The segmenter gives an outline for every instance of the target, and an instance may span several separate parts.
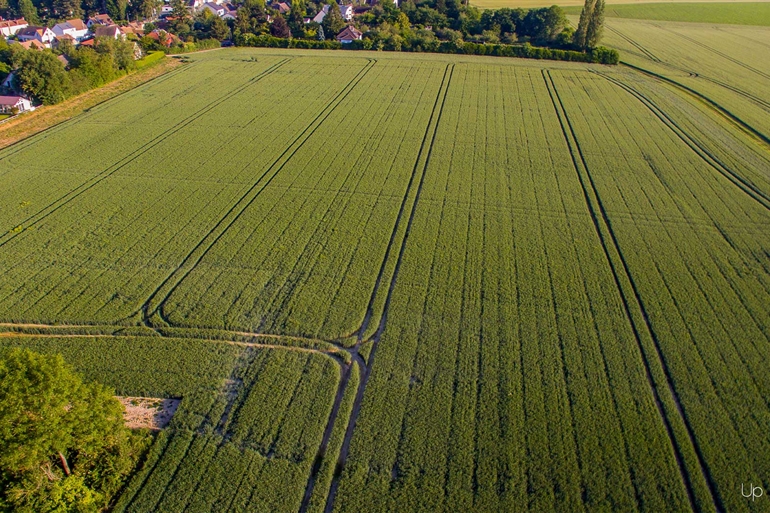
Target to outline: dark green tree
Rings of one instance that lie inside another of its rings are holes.
[[[34,25],[40,25],[40,20],[37,9],[32,1],[33,0],[19,0],[17,9],[18,15],[26,19],[29,24]]]
[[[183,19],[187,18],[190,15],[182,0],[172,0],[171,4],[172,8],[171,16],[176,18]]]
[[[98,511],[106,506],[133,469],[147,443],[148,437],[131,433],[123,424],[122,407],[107,388],[97,383],[86,383],[65,364],[61,356],[42,355],[15,348],[0,358],[0,507],[21,512],[48,511]]]
[[[54,0],[53,3],[54,13],[55,17],[64,19],[81,18],[83,15],[83,10],[81,7],[81,2],[78,0]]]
[[[127,15],[128,0],[106,0],[105,5],[107,12],[114,21],[125,20],[127,19],[126,13]]]
[[[272,23],[270,27],[270,32],[273,36],[281,38],[291,38],[291,31],[285,19],[280,14],[276,14],[274,18]]]
[[[594,6],[586,30],[585,47],[590,48],[595,48],[600,42],[603,30],[605,4],[604,0],[595,0]]]
[[[304,0],[294,0],[292,3],[288,22],[294,37],[300,38],[304,36],[304,31],[305,27],[304,20],[306,12],[306,6]]]
[[[13,67],[17,69],[15,76],[16,84],[21,90],[30,95],[35,99],[45,104],[54,104],[64,100],[71,94],[71,83],[63,65],[51,51],[26,50],[13,48]]]
[[[346,25],[346,22],[342,16],[340,11],[339,6],[335,0],[331,0],[329,6],[329,10],[323,20],[322,26],[323,26],[325,33],[332,35],[336,35],[344,29]]]
[[[146,19],[154,19],[162,6],[163,3],[162,0],[141,0],[138,4],[137,13],[141,18]]]
[[[587,48],[587,31],[590,20],[592,16],[595,0],[585,0],[585,1],[579,20],[578,26],[573,37],[573,42],[578,48],[583,49]]]

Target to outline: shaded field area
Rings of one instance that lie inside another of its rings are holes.
[[[19,345],[61,354],[89,378],[102,380],[124,396],[182,399],[178,409],[115,507],[119,511],[754,511],[737,490],[746,479],[770,489],[770,377],[770,147],[763,95],[769,88],[761,28],[719,28],[716,41],[702,27],[612,19],[607,38],[623,47],[628,66],[614,67],[482,57],[233,49],[192,56],[193,62],[0,153],[0,262],[0,347]],[[687,54],[668,49],[689,44]]]
[[[699,3],[695,2],[683,2],[679,3],[636,3],[608,4],[604,14],[608,18],[625,18],[647,20],[744,25],[770,26],[770,2],[743,3],[735,2],[720,3],[716,2]],[[579,15],[582,7],[572,6],[565,9],[566,14]]]

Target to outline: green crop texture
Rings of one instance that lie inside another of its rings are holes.
[[[770,69],[768,29],[611,19],[605,41],[621,50],[624,67],[452,55],[234,49],[190,55],[190,63],[63,124],[0,151],[0,349],[20,345],[65,356],[77,369],[127,395],[182,398],[180,407],[115,505],[116,512],[203,512],[576,511],[760,511],[740,493],[741,483],[770,487]]]
[[[724,3],[712,2],[705,3],[689,2],[678,3],[637,3],[615,4],[609,5],[606,9],[605,15],[610,18],[627,18],[649,20],[689,22],[747,25],[770,26],[770,3],[764,2],[751,3],[731,2]],[[564,9],[567,14],[579,15],[583,6],[572,6]]]

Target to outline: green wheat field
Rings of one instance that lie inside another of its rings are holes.
[[[0,347],[21,346],[63,355],[79,370],[129,396],[182,397],[180,408],[115,506],[117,512],[295,511],[376,512],[399,511],[763,511],[740,495],[741,483],[770,486],[770,28],[608,18],[604,44],[619,49],[624,65],[614,67],[501,58],[367,52],[228,49],[189,56],[190,63],[55,127],[0,151]]]

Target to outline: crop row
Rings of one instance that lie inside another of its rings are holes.
[[[284,146],[265,136],[264,127],[280,122],[273,135],[283,142],[307,125],[307,114],[321,110],[334,92],[342,88],[361,67],[343,66],[333,72],[320,65],[302,66],[309,73],[296,73],[290,62],[262,80],[249,85],[234,97],[166,137],[162,144],[149,147],[116,172],[13,238],[0,252],[0,266],[14,278],[0,284],[0,316],[10,320],[88,322],[115,322],[132,316],[164,278],[179,266],[181,260],[282,151]],[[269,102],[278,84],[294,84],[298,91],[290,107]],[[211,123],[236,123],[245,126],[227,140],[209,137]],[[110,119],[131,107],[130,100],[99,112],[98,117]],[[231,71],[231,80],[243,84],[255,75],[246,67]],[[29,147],[40,154],[57,153],[45,137]],[[77,170],[77,162],[71,161],[67,167]],[[198,95],[184,94],[190,99]]]
[[[539,70],[457,64],[394,293],[335,502],[337,511],[441,510],[572,511],[602,509],[685,510],[687,495],[642,367],[642,361],[590,218],[564,139],[552,136],[561,132]]]
[[[434,66],[417,68],[377,64],[297,152],[261,195],[204,258],[171,297],[165,311],[173,325],[216,326],[329,338],[337,338],[353,331],[361,324],[379,266],[387,247],[389,235],[412,170],[444,67]],[[366,119],[356,130],[356,142],[345,145],[351,119]],[[377,102],[366,101],[375,94]]]
[[[654,115],[607,80],[577,75],[554,74],[598,193],[613,232],[639,294],[683,412],[705,464],[705,473],[712,480],[718,507],[734,511],[744,511],[749,505],[735,493],[745,476],[766,476],[770,470],[765,455],[770,449],[766,426],[770,425],[769,395],[770,381],[764,369],[770,357],[770,316],[765,305],[770,303],[766,249],[770,243],[767,227],[770,222],[770,211],[685,146],[664,124],[655,121]],[[605,119],[617,120],[611,126],[598,122]]]

